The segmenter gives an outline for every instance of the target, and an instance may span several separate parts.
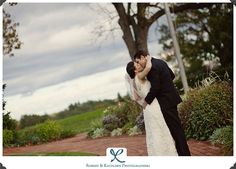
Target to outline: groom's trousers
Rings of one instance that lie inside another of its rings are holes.
[[[173,106],[175,107],[167,108],[162,108],[162,112],[165,120],[172,136],[175,141],[175,143],[178,155],[181,156],[191,156],[187,142],[185,136],[184,131],[182,127],[181,122],[178,115],[177,106]]]

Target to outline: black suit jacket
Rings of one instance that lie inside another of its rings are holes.
[[[159,59],[152,58],[151,63],[152,61],[152,67],[150,71],[147,76],[147,78],[150,82],[151,83],[151,87],[149,92],[146,97],[145,100],[148,104],[151,104],[154,99],[157,98],[161,108],[164,109],[172,107],[178,105],[182,100],[179,95],[174,85],[173,80],[175,77],[174,73],[172,71],[164,61]]]

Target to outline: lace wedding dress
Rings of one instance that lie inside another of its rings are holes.
[[[146,133],[146,140],[148,156],[178,156],[175,145],[175,143],[172,137],[168,127],[165,121],[158,102],[155,98],[152,103],[149,105],[143,110],[145,127]],[[147,79],[144,83],[139,80],[136,75],[135,80],[135,82],[138,94],[142,97],[140,98],[144,99],[149,91],[151,86],[149,81]]]

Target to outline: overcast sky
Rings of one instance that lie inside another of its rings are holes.
[[[39,114],[56,112],[65,109],[70,103],[109,98],[115,98],[118,92],[124,95],[127,91],[125,85],[124,78],[126,62],[130,61],[127,49],[122,39],[122,34],[120,30],[115,31],[115,36],[107,36],[106,40],[100,40],[96,41],[96,32],[101,24],[103,29],[108,30],[110,26],[108,16],[101,10],[101,6],[107,9],[111,15],[115,10],[111,4],[83,4],[79,3],[75,4],[25,3],[19,3],[18,5],[11,7],[4,5],[5,10],[9,12],[12,16],[13,20],[19,22],[20,26],[17,28],[21,41],[24,43],[21,49],[14,51],[15,57],[3,57],[3,81],[8,84],[5,91],[5,95],[7,102],[7,110],[12,111],[13,117],[19,119],[22,114]],[[149,49],[151,54],[155,55],[160,52],[161,48],[156,39],[154,25],[149,34]],[[119,28],[116,18],[111,25]]]

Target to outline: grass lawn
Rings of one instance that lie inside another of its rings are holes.
[[[90,153],[82,152],[49,152],[45,153],[42,152],[38,153],[24,153],[12,154],[8,156],[98,156],[98,155]]]
[[[76,131],[76,133],[80,133],[88,131],[90,129],[90,125],[91,121],[102,118],[103,114],[103,108],[102,110],[98,110],[91,112],[84,113],[82,114],[69,117],[65,118],[66,119],[62,119],[55,121],[57,122],[63,127],[61,128],[70,129]]]
[[[72,130],[74,131],[78,134],[80,133],[89,131],[90,127],[90,125],[91,121],[102,118],[103,114],[103,109],[98,109],[98,110],[90,112],[83,113],[78,115],[71,116],[63,119],[58,120],[54,120],[64,129]],[[43,124],[44,123],[36,125],[35,126],[27,127],[23,129],[18,131],[19,133],[23,132],[27,132],[27,131],[32,129],[33,128]]]

